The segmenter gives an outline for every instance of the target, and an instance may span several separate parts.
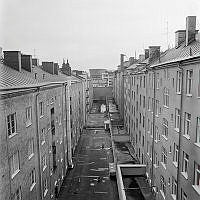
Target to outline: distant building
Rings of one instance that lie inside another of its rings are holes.
[[[70,76],[71,76],[71,69],[70,65],[68,61],[68,60],[67,58],[67,62],[66,64],[64,59],[63,61],[62,68],[59,70],[61,70],[63,74]]]

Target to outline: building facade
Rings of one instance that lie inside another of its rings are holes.
[[[23,55],[18,51],[4,51],[3,64],[1,61],[1,81],[0,85],[1,97],[0,103],[1,115],[0,120],[1,134],[0,147],[1,145],[0,158],[1,159],[0,166],[0,199],[55,199],[60,189],[63,180],[68,169],[73,167],[72,155],[83,128],[85,121],[85,108],[86,99],[83,95],[85,90],[83,80],[73,76],[67,76],[59,71],[58,64],[51,62],[43,62],[43,66],[32,65],[32,57],[29,55]]]
[[[186,18],[186,30],[176,31],[175,48],[169,49],[161,54],[159,46],[150,46],[148,50],[148,55],[145,60],[136,63],[127,68],[124,74],[124,104],[124,124],[129,135],[139,161],[146,164],[147,175],[150,185],[156,193],[157,199],[176,199],[181,200],[192,199],[196,200],[200,198],[200,159],[199,136],[200,132],[199,127],[200,105],[199,97],[200,93],[200,44],[198,32],[196,29],[196,17],[190,16]],[[117,103],[120,103],[119,93],[120,88],[114,88],[114,96]],[[117,72],[115,78],[116,87],[121,87],[118,82],[117,75],[119,76],[119,72]]]

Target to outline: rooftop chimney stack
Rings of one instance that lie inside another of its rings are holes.
[[[134,64],[135,60],[134,57],[130,57],[129,60],[129,65],[130,65]]]
[[[145,61],[148,57],[149,59],[149,49],[145,49]]]
[[[160,57],[160,46],[149,46],[149,60],[150,62]]]
[[[42,69],[47,72],[53,75],[54,73],[54,63],[52,62],[42,62]]]
[[[120,66],[123,67],[124,59],[125,54],[124,56],[124,54],[120,54]]]
[[[58,63],[54,63],[54,74],[58,75],[58,71],[59,67]]]
[[[187,46],[192,42],[195,40],[196,28],[196,16],[187,16],[186,21],[186,46]]]
[[[175,48],[177,48],[185,41],[186,35],[186,30],[179,30],[175,32]]]
[[[32,56],[30,55],[21,55],[21,62],[22,68],[26,70],[27,71],[32,72]]]
[[[6,65],[20,72],[21,72],[21,52],[19,51],[4,51],[4,61],[5,65]]]

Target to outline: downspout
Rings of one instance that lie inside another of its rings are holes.
[[[181,89],[180,106],[180,120],[179,135],[178,152],[178,159],[177,176],[177,200],[181,199],[180,198],[180,180],[181,164],[181,153],[182,137],[182,130],[183,114],[183,95],[184,87],[183,89],[184,82],[183,84],[184,78],[184,72],[183,68],[180,64],[179,62],[178,67],[181,71]]]
[[[65,116],[66,114],[65,118],[65,122],[66,128],[65,127],[66,132],[64,133],[66,136],[67,151],[67,159],[65,159],[65,170],[67,165],[68,167],[68,134],[66,133],[68,133],[67,129],[68,125],[67,122],[68,118],[67,113],[67,100],[66,95],[67,95],[66,91],[67,87],[66,89],[67,84],[64,85],[64,89],[65,103]],[[65,149],[64,151],[64,156],[65,154]]]
[[[153,82],[154,80],[153,97],[154,101],[153,102],[153,132],[152,147],[152,153],[151,151],[152,157],[152,164],[151,169],[152,167],[151,172],[151,189],[153,188],[154,184],[154,176],[153,178],[154,172],[154,146],[155,140],[154,142],[155,138],[155,107],[156,103],[155,105],[156,97],[156,76],[155,69],[153,69],[154,78]]]
[[[38,87],[36,91],[37,92],[35,98],[35,107],[36,123],[36,130],[37,144],[38,156],[38,160],[39,168],[38,166],[39,176],[39,187],[40,199],[43,199],[42,190],[42,185],[41,170],[40,164],[41,159],[40,152],[40,142],[39,137],[40,139],[39,134],[39,122],[38,117],[39,119],[38,112],[38,100],[39,92],[40,88]]]

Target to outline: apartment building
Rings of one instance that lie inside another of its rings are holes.
[[[181,200],[192,199],[196,200],[200,198],[200,157],[199,138],[200,132],[199,128],[200,104],[199,95],[200,97],[200,43],[198,31],[196,29],[196,16],[190,16],[186,18],[186,30],[180,30],[175,32],[175,48],[169,49],[161,54],[159,46],[151,46],[145,52],[145,60],[139,62],[128,67],[124,73],[124,124],[130,134],[130,139],[135,149],[136,154],[141,163],[145,163],[150,186],[155,190],[157,199],[176,199]],[[115,98],[117,98],[116,92],[120,89],[115,87]],[[118,98],[115,102],[119,102]]]
[[[55,199],[68,168],[73,167],[72,158],[72,151],[77,143],[72,143],[75,136],[77,142],[85,122],[84,118],[85,114],[84,105],[86,101],[82,94],[84,90],[82,80],[73,76],[67,76],[59,71],[58,64],[51,62],[43,62],[42,66],[38,66],[36,60],[32,60],[32,56],[28,55],[23,55],[18,51],[4,51],[3,63],[1,63],[0,74],[1,77],[0,84],[1,97],[0,101],[1,117],[0,116],[1,137],[0,144],[1,148],[0,155],[1,162],[0,167],[0,199]],[[72,95],[73,101],[69,102]],[[71,124],[73,124],[73,130],[71,130]]]

